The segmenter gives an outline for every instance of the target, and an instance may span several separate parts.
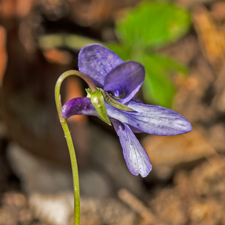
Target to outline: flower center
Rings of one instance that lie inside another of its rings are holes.
[[[120,99],[125,96],[126,92],[125,90],[122,95],[118,97],[115,97],[112,93],[106,92],[103,90],[99,88],[97,89],[100,91],[104,98],[104,100],[114,107],[121,110],[128,111],[134,111],[134,110],[121,103],[114,99],[114,98],[119,99]]]
[[[108,92],[111,96],[112,98],[117,99],[121,99],[125,97],[126,93],[126,90],[125,87],[123,93],[119,96],[118,97],[113,94],[114,93]]]

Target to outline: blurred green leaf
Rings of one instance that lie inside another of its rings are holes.
[[[143,47],[157,47],[168,44],[177,39],[183,35],[187,32],[190,24],[190,14],[185,10],[171,3],[155,2],[142,2],[136,7],[128,11],[124,18],[118,22],[116,26],[119,38],[120,38],[122,43],[125,43],[131,46]]]
[[[130,59],[132,58],[131,53],[131,49],[130,47],[126,45],[122,45],[114,43],[109,43],[111,44],[105,44],[105,46],[112,50],[115,53],[122,59],[125,61]]]
[[[138,61],[144,65],[146,70],[146,76],[143,88],[143,93],[145,98],[148,102],[158,104],[167,107],[171,107],[176,90],[175,86],[170,76],[170,72],[182,74],[187,74],[187,69],[184,65],[169,57],[160,55],[153,52],[153,49],[171,43],[186,33],[190,25],[190,14],[185,10],[171,3],[156,2],[150,1],[152,2],[143,2],[136,7],[128,11],[124,18],[121,21],[117,22],[116,29],[120,39],[120,44],[111,44],[107,46],[124,60],[133,60]]]
[[[159,64],[164,73],[167,73],[172,72],[179,73],[181,75],[186,75],[188,72],[188,68],[183,64],[172,58],[168,56],[166,56],[159,54],[149,54],[151,58]]]
[[[64,47],[69,47],[73,49],[79,50],[86,46],[87,45],[95,43],[97,43],[101,44],[100,42],[93,39],[78,35],[72,34],[74,35],[68,34],[61,34],[55,33],[57,34],[47,34],[39,37],[38,42],[39,46],[43,49],[55,48]]]
[[[181,64],[170,58],[155,54],[149,54],[151,55],[144,54],[137,60],[145,66],[146,74],[145,80],[143,86],[143,92],[145,100],[151,103],[159,104],[160,105],[166,107],[171,107],[173,102],[173,100],[176,90],[175,86],[169,76],[169,72],[174,72],[185,73],[187,72],[187,68]]]

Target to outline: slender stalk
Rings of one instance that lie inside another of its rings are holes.
[[[66,119],[63,118],[61,114],[61,110],[62,106],[61,99],[60,91],[61,85],[65,78],[66,78],[71,75],[79,76],[80,77],[85,80],[93,92],[97,90],[94,84],[93,83],[87,76],[80,72],[75,70],[70,70],[65,72],[58,78],[58,79],[56,83],[55,90],[55,97],[56,105],[60,122],[64,132],[67,143],[67,144],[69,151],[71,163],[73,177],[74,195],[74,225],[80,225],[80,198],[79,179],[77,163],[74,146],[68,126]]]

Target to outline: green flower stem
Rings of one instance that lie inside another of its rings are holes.
[[[85,80],[93,92],[97,90],[95,86],[91,80],[84,74],[78,71],[74,70],[70,70],[65,72],[58,78],[58,79],[56,83],[55,90],[55,97],[56,105],[60,122],[62,126],[64,132],[68,147],[70,156],[72,171],[73,176],[74,196],[74,225],[80,225],[80,194],[79,181],[79,177],[77,163],[74,146],[68,126],[66,119],[63,118],[61,114],[61,110],[62,106],[61,99],[60,91],[61,85],[65,78],[66,78],[71,75],[79,76],[80,77]]]

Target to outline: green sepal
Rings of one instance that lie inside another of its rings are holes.
[[[109,96],[106,98],[105,99],[109,104],[118,109],[125,111],[134,111],[134,110],[130,108],[123,104],[122,104]]]
[[[111,126],[111,123],[107,114],[104,102],[104,98],[100,91],[95,91],[91,93],[91,101],[93,105],[98,113],[100,117],[100,119],[101,119],[106,123]]]
[[[91,94],[92,92],[90,88],[86,88],[85,91],[87,92],[87,96],[85,97],[91,98]]]

